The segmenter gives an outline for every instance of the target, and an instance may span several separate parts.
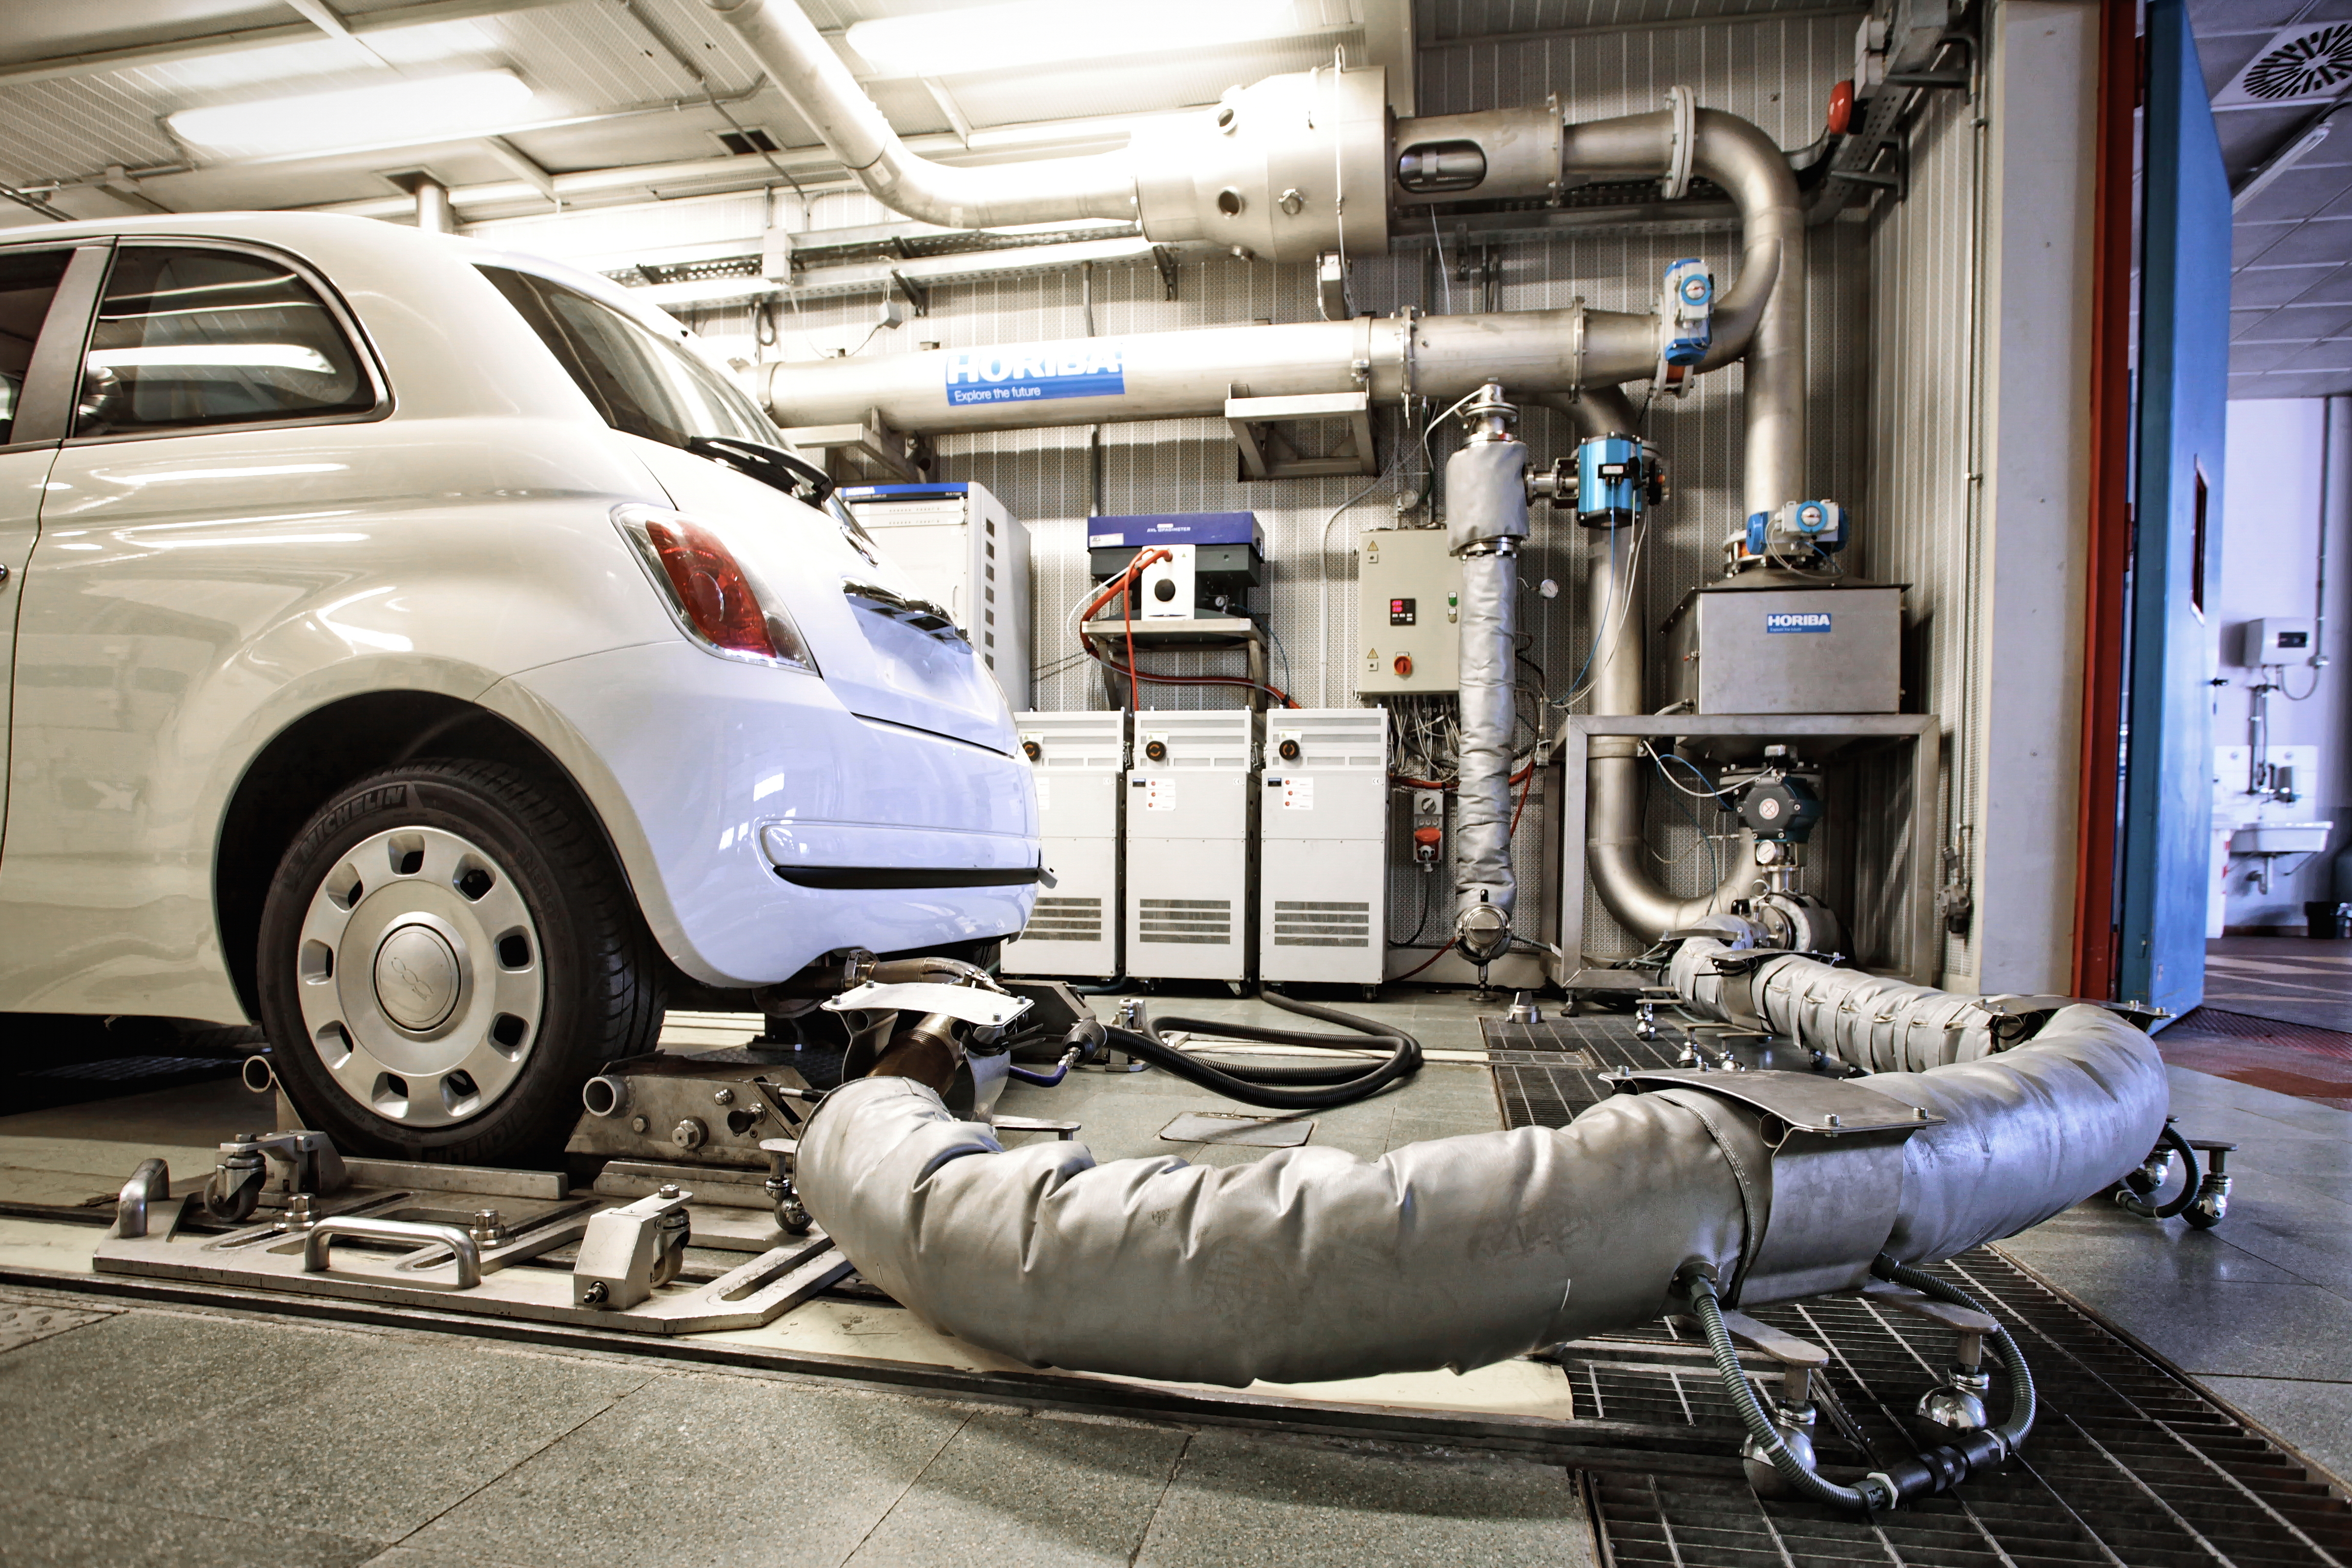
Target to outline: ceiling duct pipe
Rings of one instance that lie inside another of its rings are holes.
[[[1090,218],[1135,222],[1156,243],[1203,242],[1276,260],[1305,259],[1330,247],[1365,254],[1387,248],[1388,128],[1384,69],[1322,70],[1277,76],[1228,93],[1217,107],[1144,132],[1122,153],[973,167],[938,163],[910,151],[793,0],[708,0],[712,9],[739,33],[786,99],[869,193],[904,216],[953,228],[992,228]]]

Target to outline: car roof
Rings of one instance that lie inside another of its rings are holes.
[[[516,375],[515,354],[525,353],[562,378],[562,373],[519,315],[489,289],[477,268],[495,265],[545,277],[602,300],[698,353],[724,374],[725,368],[687,327],[611,280],[551,258],[379,220],[345,215],[291,212],[218,212],[89,220],[0,231],[0,249],[107,238],[229,240],[277,248],[307,262],[338,289],[373,337],[404,405],[422,380],[457,397],[459,408],[436,396],[435,412],[513,410],[519,394],[528,412],[579,416],[586,402],[551,389],[544,376]]]

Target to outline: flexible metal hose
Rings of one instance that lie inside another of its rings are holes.
[[[2006,1327],[1996,1327],[1991,1342],[2008,1373],[2011,1384],[2009,1411],[2005,1419],[1992,1429],[2014,1451],[2031,1432],[2038,1412],[2037,1392],[2029,1365]],[[1925,1294],[1990,1318],[1998,1324],[1999,1319],[1964,1291],[1934,1276],[1882,1254],[1873,1262],[1872,1272],[1879,1278],[1916,1289]]]
[[[1780,1476],[1796,1491],[1829,1506],[1866,1512],[1893,1508],[1900,1498],[1893,1480],[1874,1472],[1859,1488],[1849,1488],[1824,1479],[1801,1459],[1789,1447],[1738,1361],[1738,1352],[1724,1321],[1712,1270],[1687,1265],[1677,1279],[1706,1338],[1721,1381],[1751,1438]]]

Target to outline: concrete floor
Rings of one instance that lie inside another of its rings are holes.
[[[0,1411],[21,1439],[0,1449],[10,1563],[241,1564],[262,1553],[286,1564],[935,1563],[963,1557],[1011,1563],[1587,1563],[1592,1545],[1572,1478],[1557,1468],[1487,1457],[959,1405],[787,1376],[702,1370],[635,1358],[548,1352],[482,1341],[21,1291],[0,1292]],[[2088,1204],[2006,1245],[2011,1255],[2167,1357],[2312,1461],[2352,1477],[2352,1113],[2176,1068],[2175,1107],[2190,1134],[2241,1140],[2233,1213],[2213,1234]],[[204,1148],[263,1107],[230,1084],[0,1118],[0,1198],[58,1203],[111,1188],[155,1144],[182,1148],[173,1168],[193,1180]],[[1013,1089],[1006,1111],[1079,1120],[1102,1157],[1161,1152],[1223,1163],[1255,1151],[1165,1143],[1158,1131],[1178,1110],[1239,1110],[1156,1074],[1075,1076],[1061,1090]],[[1316,1117],[1313,1141],[1370,1155],[1409,1141],[1496,1124],[1485,1070],[1440,1060],[1399,1095]],[[1344,1006],[1398,1018],[1440,1053],[1476,1047],[1475,1011],[1460,994]],[[1207,997],[1155,1000],[1155,1013],[1280,1019],[1262,1004]],[[682,1026],[679,1046],[717,1043]]]

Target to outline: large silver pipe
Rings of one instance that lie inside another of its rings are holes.
[[[1717,336],[1700,369],[1715,368],[1744,353],[1743,516],[1803,498],[1805,447],[1805,228],[1795,181],[1775,142],[1748,122],[1717,110],[1696,110],[1692,167],[1731,193],[1743,216],[1742,275],[1717,305]],[[1692,925],[1750,892],[1755,879],[1750,836],[1743,830],[1731,847],[1719,885],[1706,894],[1680,899],[1663,888],[1652,871],[1643,827],[1643,763],[1636,741],[1600,736],[1591,742],[1588,791],[1587,873],[1609,914],[1644,941]],[[1636,555],[1613,531],[1594,536],[1587,605],[1596,642],[1591,712],[1629,717],[1645,712],[1645,629]],[[1670,110],[1567,127],[1563,157],[1569,168],[1621,176],[1659,173],[1673,158],[1676,115]],[[1584,435],[1611,433],[1599,426],[1630,412],[1588,398],[1571,411]]]
[[[1497,381],[1517,395],[1567,391],[1649,377],[1659,355],[1655,317],[1572,307],[1559,310],[1223,327],[970,350],[941,350],[815,362],[777,363],[766,367],[765,403],[780,425],[790,426],[854,422],[872,414],[906,434],[1040,428],[1191,416],[1220,417],[1235,387],[1255,397],[1367,390],[1374,402],[1395,402],[1410,393],[1447,404]],[[1118,391],[1080,396],[1016,397],[1017,385],[1084,372],[1118,373]]]
[[[764,399],[784,427],[858,422],[872,414],[905,435],[1051,427],[1221,415],[1235,386],[1256,397],[1364,390],[1381,403],[1412,394],[1451,402],[1494,380],[1521,398],[1611,387],[1654,374],[1661,348],[1654,314],[1571,309],[1216,328],[963,351],[936,351],[768,366]],[[1786,396],[1792,349],[1794,386],[1802,391],[1803,289],[1777,288],[1781,273],[1801,279],[1804,233],[1793,178],[1771,140],[1744,120],[1710,110],[1696,113],[1693,166],[1727,187],[1741,212],[1745,237],[1740,276],[1717,303],[1706,370],[1739,361],[1760,338],[1771,342],[1761,369],[1749,356],[1748,388],[1765,388],[1769,411],[1749,413],[1748,501],[1769,489],[1793,500],[1802,439],[1802,398]],[[844,140],[835,148],[853,166],[897,171],[887,189],[867,179],[878,197],[916,217],[948,220],[906,205],[905,172],[919,164],[943,178],[983,174],[1045,184],[1096,160],[1057,160],[979,171],[948,170],[908,155],[877,163],[896,138],[827,48],[821,58],[836,75]],[[1560,153],[1567,174],[1660,174],[1673,163],[1674,115],[1660,111],[1565,128]],[[1146,232],[1213,238],[1217,197],[1239,190],[1243,217],[1282,210],[1238,173],[1231,188],[1168,169],[1170,147],[1135,163],[1150,191],[1176,184],[1206,195],[1202,213],[1184,208],[1177,196],[1155,197]],[[1076,396],[1020,396],[1021,385],[1083,373],[1118,371],[1118,390]],[[725,13],[741,27],[791,12],[785,0],[742,0]],[[1253,237],[1256,254],[1281,255],[1293,241],[1268,233]],[[1225,139],[1210,132],[1203,152],[1226,158]],[[1286,157],[1297,150],[1274,135]]]
[[[1237,1385],[1474,1366],[1657,1317],[1677,1268],[1696,1258],[1746,1284],[1748,1307],[1858,1281],[1880,1250],[1907,1263],[1931,1262],[2041,1222],[2122,1176],[2142,1160],[2161,1129],[2168,1092],[2162,1062],[2147,1037],[2097,1008],[2063,1011],[2032,1043],[1981,1061],[1856,1081],[1946,1120],[1911,1134],[1895,1172],[1867,1139],[1835,1140],[1788,1181],[1749,1109],[1696,1087],[1612,1097],[1560,1129],[1528,1128],[1414,1143],[1370,1163],[1337,1149],[1302,1146],[1239,1166],[1193,1166],[1170,1155],[1098,1164],[1083,1143],[1041,1142],[1005,1151],[987,1127],[956,1120],[933,1091],[906,1078],[860,1079],[832,1093],[802,1136],[796,1178],[808,1210],[860,1272],[933,1329],[1035,1367]],[[1802,1279],[1768,1267],[1780,1237],[1827,1242]]]
[[[1646,937],[1689,927],[1746,895],[1755,879],[1750,837],[1742,828],[1717,889],[1693,899],[1678,899],[1661,889],[1648,869],[1643,826],[1643,765],[1636,742],[1620,737],[1595,737],[1589,744],[1587,870],[1612,918]],[[1594,637],[1591,712],[1620,714],[1642,712],[1644,650],[1636,564],[1623,530],[1594,531],[1590,545],[1586,619]],[[1547,397],[1544,402],[1570,416],[1580,439],[1632,432],[1638,416],[1622,387],[1587,389],[1580,397]]]
[[[935,163],[909,151],[813,24],[792,0],[707,0],[713,10],[736,29],[786,100],[867,190],[890,208],[912,218],[955,228],[983,228],[1092,217],[1130,221],[1135,216],[1135,177],[1126,153],[964,168]]]

